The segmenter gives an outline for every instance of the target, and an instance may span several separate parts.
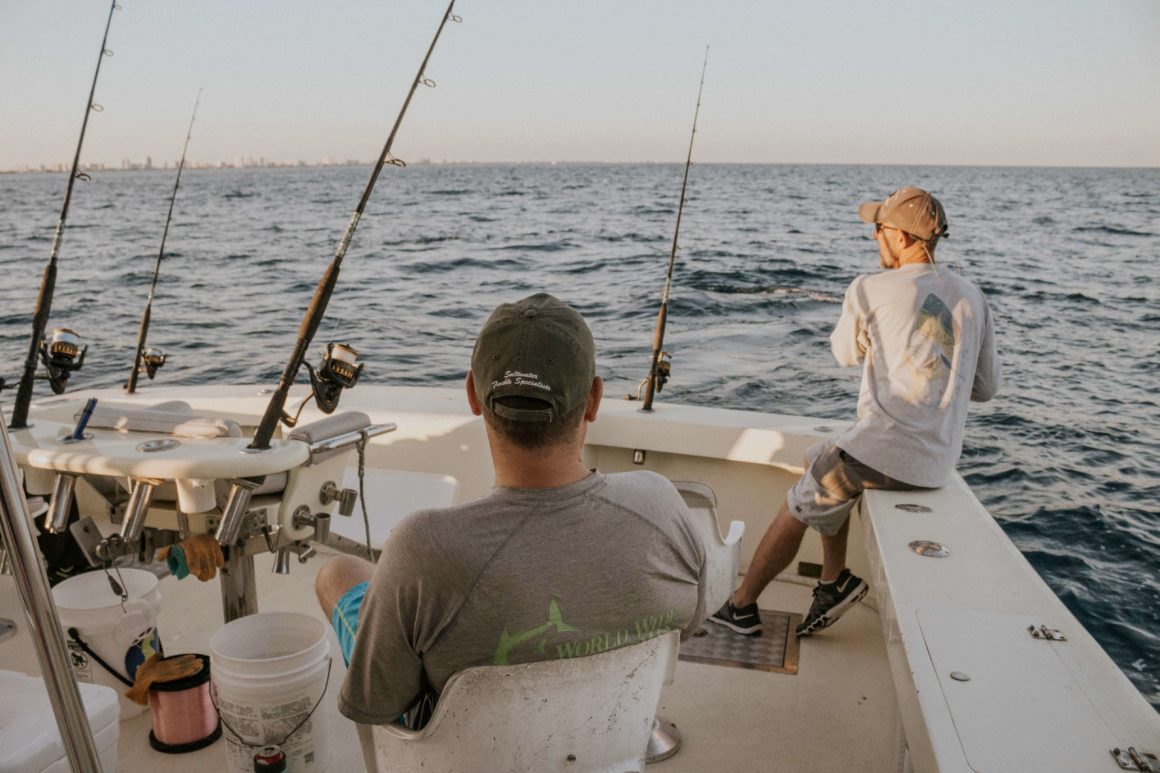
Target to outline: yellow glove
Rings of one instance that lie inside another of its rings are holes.
[[[156,555],[159,560],[166,560],[172,574],[179,580],[191,573],[204,583],[216,576],[216,570],[224,564],[224,557],[219,543],[209,534],[199,534],[170,547],[161,548]]]
[[[192,676],[201,671],[203,662],[196,654],[185,654],[164,658],[155,653],[137,668],[133,685],[125,694],[127,698],[141,705],[147,705],[150,687],[157,682],[167,682]]]

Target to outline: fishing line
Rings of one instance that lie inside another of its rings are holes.
[[[114,11],[121,7],[113,0],[110,5],[108,17],[69,177],[61,213],[57,224],[48,262],[43,275],[33,317],[33,328],[23,372],[18,387],[10,424],[11,429],[27,428],[27,418],[36,371],[38,356],[42,357],[49,370],[50,380],[54,393],[63,393],[70,370],[79,369],[83,358],[83,350],[76,349],[75,342],[70,341],[64,358],[58,358],[50,362],[49,351],[43,347],[45,330],[50,313],[56,280],[58,254],[76,180],[89,180],[91,176],[79,170],[81,153],[91,112],[102,112],[103,107],[94,101],[96,87],[103,58],[114,54],[107,46],[108,35]],[[76,353],[80,354],[80,361],[72,359]]]
[[[141,319],[132,369],[124,390],[129,393],[135,393],[140,371],[144,366],[148,378],[152,381],[156,372],[165,362],[165,355],[153,350],[146,350],[145,344],[151,318],[151,311],[160,270],[164,255],[167,236],[171,222],[176,198],[199,103],[202,90],[199,89],[193,110],[169,202],[167,216],[150,286],[146,306]]]
[[[323,317],[337,281],[342,262],[382,169],[388,164],[403,167],[406,163],[390,154],[393,143],[413,96],[419,85],[434,87],[436,83],[425,75],[425,71],[432,53],[447,22],[459,22],[462,18],[452,13],[455,0],[450,1],[426,53],[356,208],[336,250],[335,256],[320,281],[299,329],[298,340],[248,448],[255,450],[268,449],[276,428],[285,415],[284,409],[290,389],[305,360],[305,355]]]
[[[152,729],[149,735],[150,747],[162,753],[175,754],[195,751],[215,742],[222,735],[222,724],[210,695],[210,663],[208,655],[196,655],[201,664],[199,671],[189,676],[171,680],[154,682],[149,691]]]
[[[684,208],[693,148],[709,51],[706,45],[705,54],[682,184],[674,233],[672,244],[652,348],[649,372],[638,388],[637,396],[629,395],[629,399],[639,399],[642,388],[644,392],[643,404],[640,410],[644,412],[651,412],[655,392],[659,392],[668,379],[670,371],[670,364],[665,358],[668,354],[662,351],[675,259],[677,253],[680,227]]]

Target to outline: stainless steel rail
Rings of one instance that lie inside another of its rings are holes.
[[[0,536],[7,548],[8,557],[25,610],[50,701],[72,770],[99,773],[101,768],[96,748],[82,700],[71,670],[64,634],[59,623],[45,568],[31,528],[31,522],[7,431],[7,422],[0,406],[0,494]]]

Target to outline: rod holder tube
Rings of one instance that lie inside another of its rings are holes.
[[[225,551],[225,559],[220,575],[220,593],[223,605],[223,615],[225,623],[258,612],[255,569],[253,556],[247,555],[243,549],[231,548]]]
[[[119,533],[123,541],[127,543],[135,543],[139,538],[143,529],[145,520],[157,481],[139,479],[134,481],[130,497],[127,503],[121,528]]]
[[[229,494],[215,537],[223,547],[235,545],[238,540],[245,515],[248,510],[252,495],[258,484],[251,481],[239,479],[232,482]]]
[[[317,514],[311,514],[308,506],[301,506],[294,513],[292,519],[292,525],[294,529],[307,528],[313,528],[314,532],[311,539],[318,542],[325,542],[330,533],[331,515],[325,512]]]
[[[277,574],[286,575],[290,574],[290,565],[289,560],[290,556],[290,552],[289,548],[282,548],[275,551],[275,559],[273,569],[273,573]]]
[[[31,528],[27,503],[24,497],[4,419],[3,410],[0,406],[0,533],[22,602],[50,701],[64,747],[73,770],[101,772],[101,765],[84,706],[71,670],[69,655],[41,555]]]
[[[56,476],[54,482],[50,500],[50,507],[45,517],[44,526],[45,530],[52,534],[60,534],[66,530],[68,518],[71,509],[76,481],[76,475],[61,473]]]

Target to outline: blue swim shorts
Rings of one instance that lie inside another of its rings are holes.
[[[362,582],[349,589],[337,602],[332,612],[331,620],[345,664],[349,666],[350,657],[352,653],[358,626],[360,608],[368,587],[369,582]]]

